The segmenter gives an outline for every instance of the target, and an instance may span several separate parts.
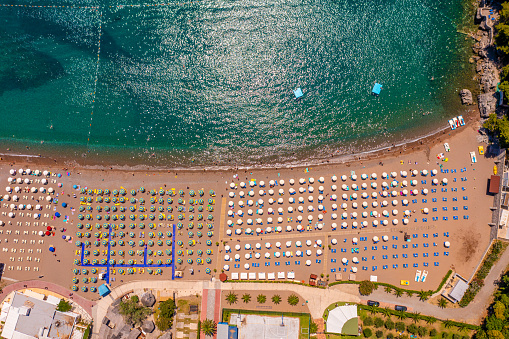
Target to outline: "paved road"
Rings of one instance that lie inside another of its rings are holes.
[[[67,298],[70,298],[75,302],[79,304],[91,317],[92,315],[92,307],[96,304],[95,301],[91,301],[80,296],[74,293],[71,297],[70,296],[73,292],[59,285],[48,282],[37,280],[30,280],[26,281],[22,281],[18,282],[5,286],[0,294],[0,301],[2,301],[6,298],[8,294],[16,290],[19,290],[27,288],[33,288],[46,289],[53,292],[61,295]]]
[[[391,307],[396,304],[407,306],[412,311],[442,319],[449,319],[474,324],[480,324],[492,299],[491,297],[497,287],[494,283],[509,266],[509,250],[506,250],[500,259],[492,269],[485,280],[485,285],[481,289],[473,301],[466,308],[450,308],[442,309],[437,306],[431,305],[425,302],[419,301],[418,297],[411,297],[403,296],[399,298],[391,294],[386,293],[382,287],[369,296],[369,300],[376,300],[382,302],[381,307]]]

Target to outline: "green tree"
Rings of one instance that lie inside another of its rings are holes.
[[[367,310],[372,314],[378,313],[377,312],[377,308],[374,306],[367,306]]]
[[[277,295],[274,295],[271,299],[273,303],[277,305],[278,303],[279,305],[282,299],[281,296]]]
[[[392,312],[389,308],[385,307],[386,308],[379,309],[379,312],[385,316],[385,317],[389,318],[391,316]]]
[[[403,322],[396,322],[395,324],[395,328],[398,332],[402,332],[405,331],[406,327],[405,323]]]
[[[394,339],[394,335],[392,333],[388,333],[387,335],[387,339]]]
[[[505,309],[505,305],[500,301],[496,301],[493,306],[494,314],[496,318],[501,319],[505,319],[505,314],[504,316]]]
[[[444,321],[443,323],[445,327],[446,328],[451,328],[454,324],[454,322],[448,319],[449,320]]]
[[[500,22],[507,23],[509,20],[509,3],[505,1],[506,2],[502,2],[502,8],[499,13],[500,13]]]
[[[404,292],[406,293],[408,297],[412,297],[414,293],[413,291],[407,290]]]
[[[69,302],[64,299],[61,299],[57,306],[56,310],[62,312],[68,312],[72,310],[72,306]]]
[[[232,292],[230,292],[226,297],[226,301],[231,305],[236,303],[238,300],[238,296]]]
[[[380,330],[378,330],[375,332],[375,336],[378,338],[382,338],[383,334],[384,333]]]
[[[124,316],[124,321],[129,324],[136,326],[140,326],[147,317],[153,313],[151,309],[140,304],[131,298],[126,301],[121,301],[119,307],[119,313]]]
[[[495,37],[495,41],[497,46],[497,49],[501,51],[506,54],[508,54],[509,52],[509,26],[503,23],[501,23],[495,26],[498,32]]]
[[[445,308],[447,305],[447,300],[445,298],[441,298],[439,301],[438,306],[441,308]]]
[[[243,302],[245,303],[249,303],[251,299],[251,295],[246,293],[246,295],[245,293],[242,297]]]
[[[404,293],[405,292],[401,289],[397,288],[394,291],[394,295],[397,297],[401,297]]]
[[[365,328],[364,327],[363,332],[364,337],[368,338],[372,336],[372,332],[371,329],[367,328]]]
[[[297,295],[293,294],[291,295],[287,298],[287,300],[288,304],[292,306],[294,306],[298,304],[299,302],[299,297]]]
[[[262,294],[261,294],[257,296],[257,302],[261,304],[264,304],[266,301],[266,296]]]
[[[390,318],[385,321],[384,325],[386,329],[390,330],[394,329],[395,325],[393,321]]]
[[[175,313],[176,307],[174,300],[169,299],[159,303],[159,314],[155,320],[155,324],[160,331],[165,331],[171,328],[173,323],[173,318]]]
[[[398,311],[396,314],[396,317],[397,315],[398,319],[403,320],[409,317],[408,313],[407,313],[403,311]]]
[[[443,332],[441,336],[443,339],[447,339],[449,337],[449,333],[447,332]]]
[[[317,333],[318,329],[318,325],[314,322],[311,322],[310,327],[310,332],[313,333]]]
[[[504,320],[498,318],[493,315],[492,315],[486,318],[486,320],[485,325],[487,330],[495,330],[501,332],[505,326],[506,325]]]
[[[424,301],[428,299],[430,295],[430,291],[425,291],[421,290],[418,294],[420,301]]]
[[[415,324],[411,324],[407,327],[407,331],[412,334],[417,334],[417,326]]]
[[[216,324],[213,320],[207,319],[203,321],[201,325],[201,331],[207,336],[213,336],[216,332],[217,325]]]
[[[380,327],[384,326],[384,322],[381,318],[377,317],[374,320],[374,325],[376,328],[380,328]]]
[[[425,337],[428,333],[428,332],[427,328],[423,327],[424,326],[419,326],[417,330],[418,335],[421,337]]]
[[[385,290],[386,293],[392,293],[392,289],[393,290],[390,286],[386,286],[384,290]]]
[[[373,319],[370,317],[365,317],[363,321],[363,324],[366,326],[372,326],[373,324]]]
[[[367,280],[363,280],[359,285],[359,291],[361,295],[366,296],[370,295],[373,291],[375,288],[375,286],[373,282]]]
[[[426,323],[431,325],[432,324],[436,323],[437,319],[436,318],[431,316],[427,316],[425,319]]]
[[[438,333],[437,334],[437,330],[433,328],[433,329],[430,330],[429,335],[431,337],[436,337]]]

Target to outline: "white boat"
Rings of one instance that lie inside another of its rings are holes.
[[[422,272],[420,270],[416,270],[415,281],[418,282],[420,281],[421,275]]]
[[[464,126],[465,124],[465,122],[461,114],[459,117],[458,115],[458,119],[459,121],[461,126]]]
[[[454,124],[455,124],[456,127],[460,127],[458,119],[456,117],[452,119]]]
[[[421,278],[421,282],[425,282],[425,281],[428,273],[429,272],[424,270]]]
[[[444,147],[446,152],[450,152],[450,148],[448,143],[444,143]]]
[[[455,122],[454,124],[453,120],[449,120],[449,124],[451,128],[451,130],[455,130],[456,129]]]
[[[476,157],[475,152],[470,152],[471,161],[472,163],[476,163],[477,161]]]

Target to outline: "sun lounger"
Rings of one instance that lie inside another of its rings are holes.
[[[249,275],[249,280],[256,280],[256,273],[252,272],[250,272]]]
[[[237,272],[233,272],[231,275],[231,279],[234,280],[238,280],[239,278],[239,274]]]
[[[278,272],[278,279],[285,279],[285,272]]]
[[[246,272],[242,272],[241,274],[240,272],[240,279],[243,280],[247,280],[248,278],[248,274]]]

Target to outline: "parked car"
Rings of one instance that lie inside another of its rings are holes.
[[[367,303],[368,306],[372,306],[379,307],[380,303],[376,301],[368,300]]]
[[[407,311],[407,307],[405,306],[400,305],[396,305],[395,308],[395,310],[400,311]]]

